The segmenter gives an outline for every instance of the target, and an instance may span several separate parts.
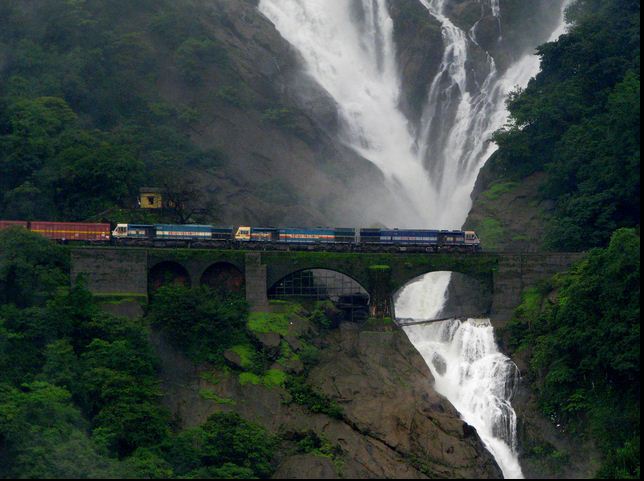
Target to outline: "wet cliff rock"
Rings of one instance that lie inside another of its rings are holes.
[[[426,101],[429,87],[433,79],[438,72],[441,62],[444,48],[440,22],[429,15],[427,10],[418,0],[390,0],[388,4],[390,13],[394,23],[394,38],[397,48],[397,57],[401,77],[404,96],[401,100],[401,107],[408,117],[417,122],[422,114],[423,107]]]
[[[480,174],[472,195],[473,204],[463,228],[475,230],[480,239],[484,250],[496,251],[535,252],[543,250],[543,237],[546,221],[553,206],[551,202],[543,199],[538,192],[545,179],[544,172],[537,172],[520,181],[514,181],[495,176],[488,167],[484,167]]]
[[[293,401],[293,391],[283,387],[241,382],[235,371],[214,369],[210,366],[195,367],[157,335],[154,341],[162,360],[162,376],[166,403],[181,426],[198,425],[215,411],[236,411],[245,418],[257,422],[280,436],[282,443],[274,477],[281,478],[473,478],[500,478],[500,470],[483,445],[475,430],[461,420],[452,406],[432,389],[432,377],[423,360],[402,332],[389,324],[372,321],[362,326],[348,322],[333,330],[320,332],[300,315],[293,315],[287,338],[294,347],[298,336],[316,345],[320,357],[304,377],[306,385],[340,410],[340,414],[325,414]],[[304,437],[320,447],[307,453],[295,447]]]

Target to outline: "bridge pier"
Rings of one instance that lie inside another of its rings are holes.
[[[368,267],[368,276],[369,282],[368,289],[370,297],[370,304],[369,309],[371,317],[380,318],[394,318],[394,304],[392,294],[391,266],[387,265],[372,265]]]
[[[548,279],[557,273],[569,269],[572,264],[580,260],[586,254],[582,252],[564,252],[560,253],[507,253],[500,256],[498,268],[494,273],[493,286],[493,301],[490,316],[494,328],[504,328],[511,319],[515,310],[521,302],[521,297],[525,288],[534,286],[540,281]]]
[[[268,286],[267,285],[267,266],[261,263],[261,253],[245,253],[245,279],[246,299],[250,307],[251,311],[268,311],[269,307],[267,295]]]

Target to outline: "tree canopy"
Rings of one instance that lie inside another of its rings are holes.
[[[494,136],[500,148],[491,161],[494,168],[509,177],[521,177],[538,170],[544,170],[549,174],[542,195],[556,203],[554,214],[548,223],[547,247],[562,250],[579,250],[606,245],[614,229],[639,225],[640,211],[640,61],[640,6],[638,0],[578,0],[568,11],[568,19],[573,23],[570,31],[555,42],[545,44],[538,49],[541,60],[541,71],[525,89],[513,93],[508,104],[511,116],[511,123]]]
[[[597,441],[605,460],[600,472],[601,477],[639,477],[640,315],[640,237],[631,229],[620,229],[614,233],[608,247],[595,249],[570,272],[555,279],[554,283],[528,292],[510,328],[515,346],[530,351],[530,374],[544,413],[580,436],[590,436]],[[547,300],[552,290],[557,293],[555,302]]]

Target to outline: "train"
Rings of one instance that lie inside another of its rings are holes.
[[[0,221],[0,229],[15,226],[20,226],[61,243],[77,242],[123,246],[154,247],[237,248],[252,249],[278,249],[325,250],[378,252],[382,251],[391,252],[399,251],[412,252],[477,252],[481,250],[480,241],[475,231],[467,230],[395,229],[385,228],[285,228],[244,226],[228,227],[194,224],[135,224],[119,223],[112,229],[109,223],[23,221]]]

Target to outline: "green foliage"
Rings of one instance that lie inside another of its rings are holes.
[[[152,297],[148,312],[149,319],[161,329],[175,346],[185,352],[195,362],[207,361],[221,364],[223,352],[230,347],[246,340],[245,334],[247,311],[247,304],[242,297],[226,297],[205,287],[193,289],[182,286],[174,285],[161,287]]]
[[[238,414],[215,413],[202,426],[188,430],[178,435],[175,441],[165,449],[166,457],[175,468],[176,474],[183,477],[219,477],[224,475],[236,478],[267,478],[275,471],[271,463],[277,441],[262,428],[243,419]]]
[[[497,219],[491,218],[483,218],[476,226],[477,234],[481,240],[481,244],[484,249],[495,250],[506,235],[505,234],[502,224]]]
[[[0,232],[2,286],[6,286],[0,299],[0,478],[171,478],[176,476],[250,478],[271,476],[273,469],[272,463],[274,440],[264,430],[233,415],[215,415],[202,427],[177,434],[172,434],[169,415],[160,403],[161,391],[147,326],[141,320],[120,318],[101,312],[91,294],[80,284],[68,288],[67,263],[58,247],[43,238],[25,231],[10,229]],[[153,311],[162,322],[185,307],[190,314],[182,319],[196,323],[210,321],[222,329],[245,327],[245,302],[234,299],[226,301],[207,291],[196,291],[186,304],[179,301],[180,292],[162,291]],[[281,370],[266,370],[258,380],[267,387],[284,386],[286,376]],[[221,405],[234,405],[233,400],[220,397],[207,389],[201,395]],[[19,267],[25,280],[21,277],[10,276],[11,266]],[[194,339],[188,328],[180,339],[185,343]],[[216,337],[217,331],[205,329],[206,334]],[[211,346],[212,337],[199,346]],[[33,284],[34,292],[28,293],[28,282]]]
[[[487,190],[483,192],[483,196],[490,200],[496,200],[503,195],[510,192],[520,184],[518,182],[510,181],[494,182]]]
[[[254,362],[254,358],[256,351],[252,345],[246,344],[232,346],[231,350],[239,356],[240,360],[240,364],[243,368],[248,369],[252,369]]]
[[[27,219],[38,217],[56,217],[70,219],[82,219],[126,201],[140,184],[143,166],[130,149],[120,145],[110,134],[82,129],[75,114],[63,99],[54,97],[39,97],[32,100],[17,100],[9,105],[5,113],[0,115],[0,124],[7,125],[7,131],[0,138],[0,168],[5,172],[0,181],[0,205],[6,216]]]
[[[299,356],[305,367],[308,369],[318,364],[320,360],[320,350],[314,346],[305,342],[299,352]]]
[[[269,312],[251,312],[248,317],[248,321],[247,325],[249,330],[258,333],[277,333],[283,336],[287,335],[290,323],[289,318],[289,313]]]
[[[283,438],[296,443],[296,452],[299,453],[311,454],[322,457],[329,458],[334,464],[340,476],[343,461],[342,457],[344,453],[340,445],[334,445],[325,437],[320,435],[314,431],[310,430],[305,432],[287,433]]]
[[[556,202],[554,214],[547,227],[546,244],[551,248],[561,250],[581,250],[606,244],[612,232],[618,228],[639,225],[640,104],[639,41],[640,35],[639,2],[632,0],[578,0],[569,11],[569,19],[574,22],[573,28],[556,42],[546,44],[539,48],[542,71],[524,90],[515,92],[510,99],[511,124],[494,136],[500,148],[492,160],[493,167],[511,178],[521,177],[538,170],[546,170],[548,174],[543,196]]]
[[[327,314],[327,310],[336,308],[330,301],[317,301],[314,309],[309,316],[309,319],[317,326],[323,329],[329,329],[335,327],[335,323],[329,317]]]
[[[218,404],[225,405],[235,405],[236,403],[234,399],[226,398],[219,396],[211,390],[202,389],[198,392],[201,398],[213,401]]]
[[[287,380],[287,374],[281,370],[277,369],[269,369],[264,375],[262,381],[265,386],[269,388],[278,387],[284,387]]]
[[[213,63],[224,68],[228,63],[228,59],[225,51],[212,40],[208,38],[198,38],[190,37],[181,43],[176,51],[176,59],[179,70],[182,76],[188,81],[192,83],[196,83],[201,79],[205,65]]]
[[[103,456],[86,433],[87,425],[80,412],[71,402],[71,394],[64,389],[44,382],[36,382],[29,384],[25,384],[19,389],[0,383],[0,461],[0,475],[4,478],[79,478],[95,477],[100,478],[120,477],[117,463],[113,460]]]
[[[262,385],[267,388],[285,387],[288,377],[282,370],[276,369],[269,369],[261,374],[257,374],[250,372],[243,372],[239,374],[239,382],[243,385],[249,384],[258,385]]]
[[[292,402],[303,406],[312,413],[322,413],[336,419],[343,419],[343,415],[342,408],[334,401],[313,389],[305,380],[303,376],[291,376],[286,383],[286,387],[292,398]]]
[[[558,450],[552,445],[546,442],[544,442],[528,446],[524,446],[526,458],[531,458],[532,462],[538,464],[540,467],[541,472],[547,473],[553,476],[560,475],[562,470],[570,463],[570,459],[567,454]]]
[[[52,294],[57,286],[68,284],[67,274],[69,267],[68,254],[63,249],[39,235],[20,228],[9,228],[0,231],[0,305],[11,303],[19,307],[26,307],[32,305],[42,305]]]
[[[0,218],[80,220],[91,218],[109,221],[109,210],[133,206],[136,192],[142,184],[160,185],[164,171],[186,172],[189,167],[206,164],[213,167],[222,156],[196,146],[189,138],[189,130],[199,116],[199,105],[170,104],[163,99],[158,82],[161,76],[172,78],[176,88],[186,90],[216,69],[217,79],[226,85],[238,85],[238,80],[225,51],[206,26],[212,19],[211,8],[195,3],[179,6],[169,0],[129,2],[40,1],[31,9],[19,0],[2,1],[0,20],[0,44],[4,53],[0,75]],[[235,99],[231,92],[223,90],[226,102]]]
[[[127,478],[144,479],[168,479],[174,477],[174,471],[171,465],[157,453],[157,450],[146,448],[138,448],[132,455],[125,460],[124,465],[124,471]]]
[[[514,320],[509,326],[512,342],[531,350],[530,373],[544,413],[570,430],[593,436],[605,456],[601,472],[621,476],[639,476],[639,441],[640,342],[640,238],[633,230],[622,229],[615,232],[608,247],[604,249],[595,249],[568,274],[554,279],[558,297],[554,303],[546,302],[547,286],[527,292]]]

